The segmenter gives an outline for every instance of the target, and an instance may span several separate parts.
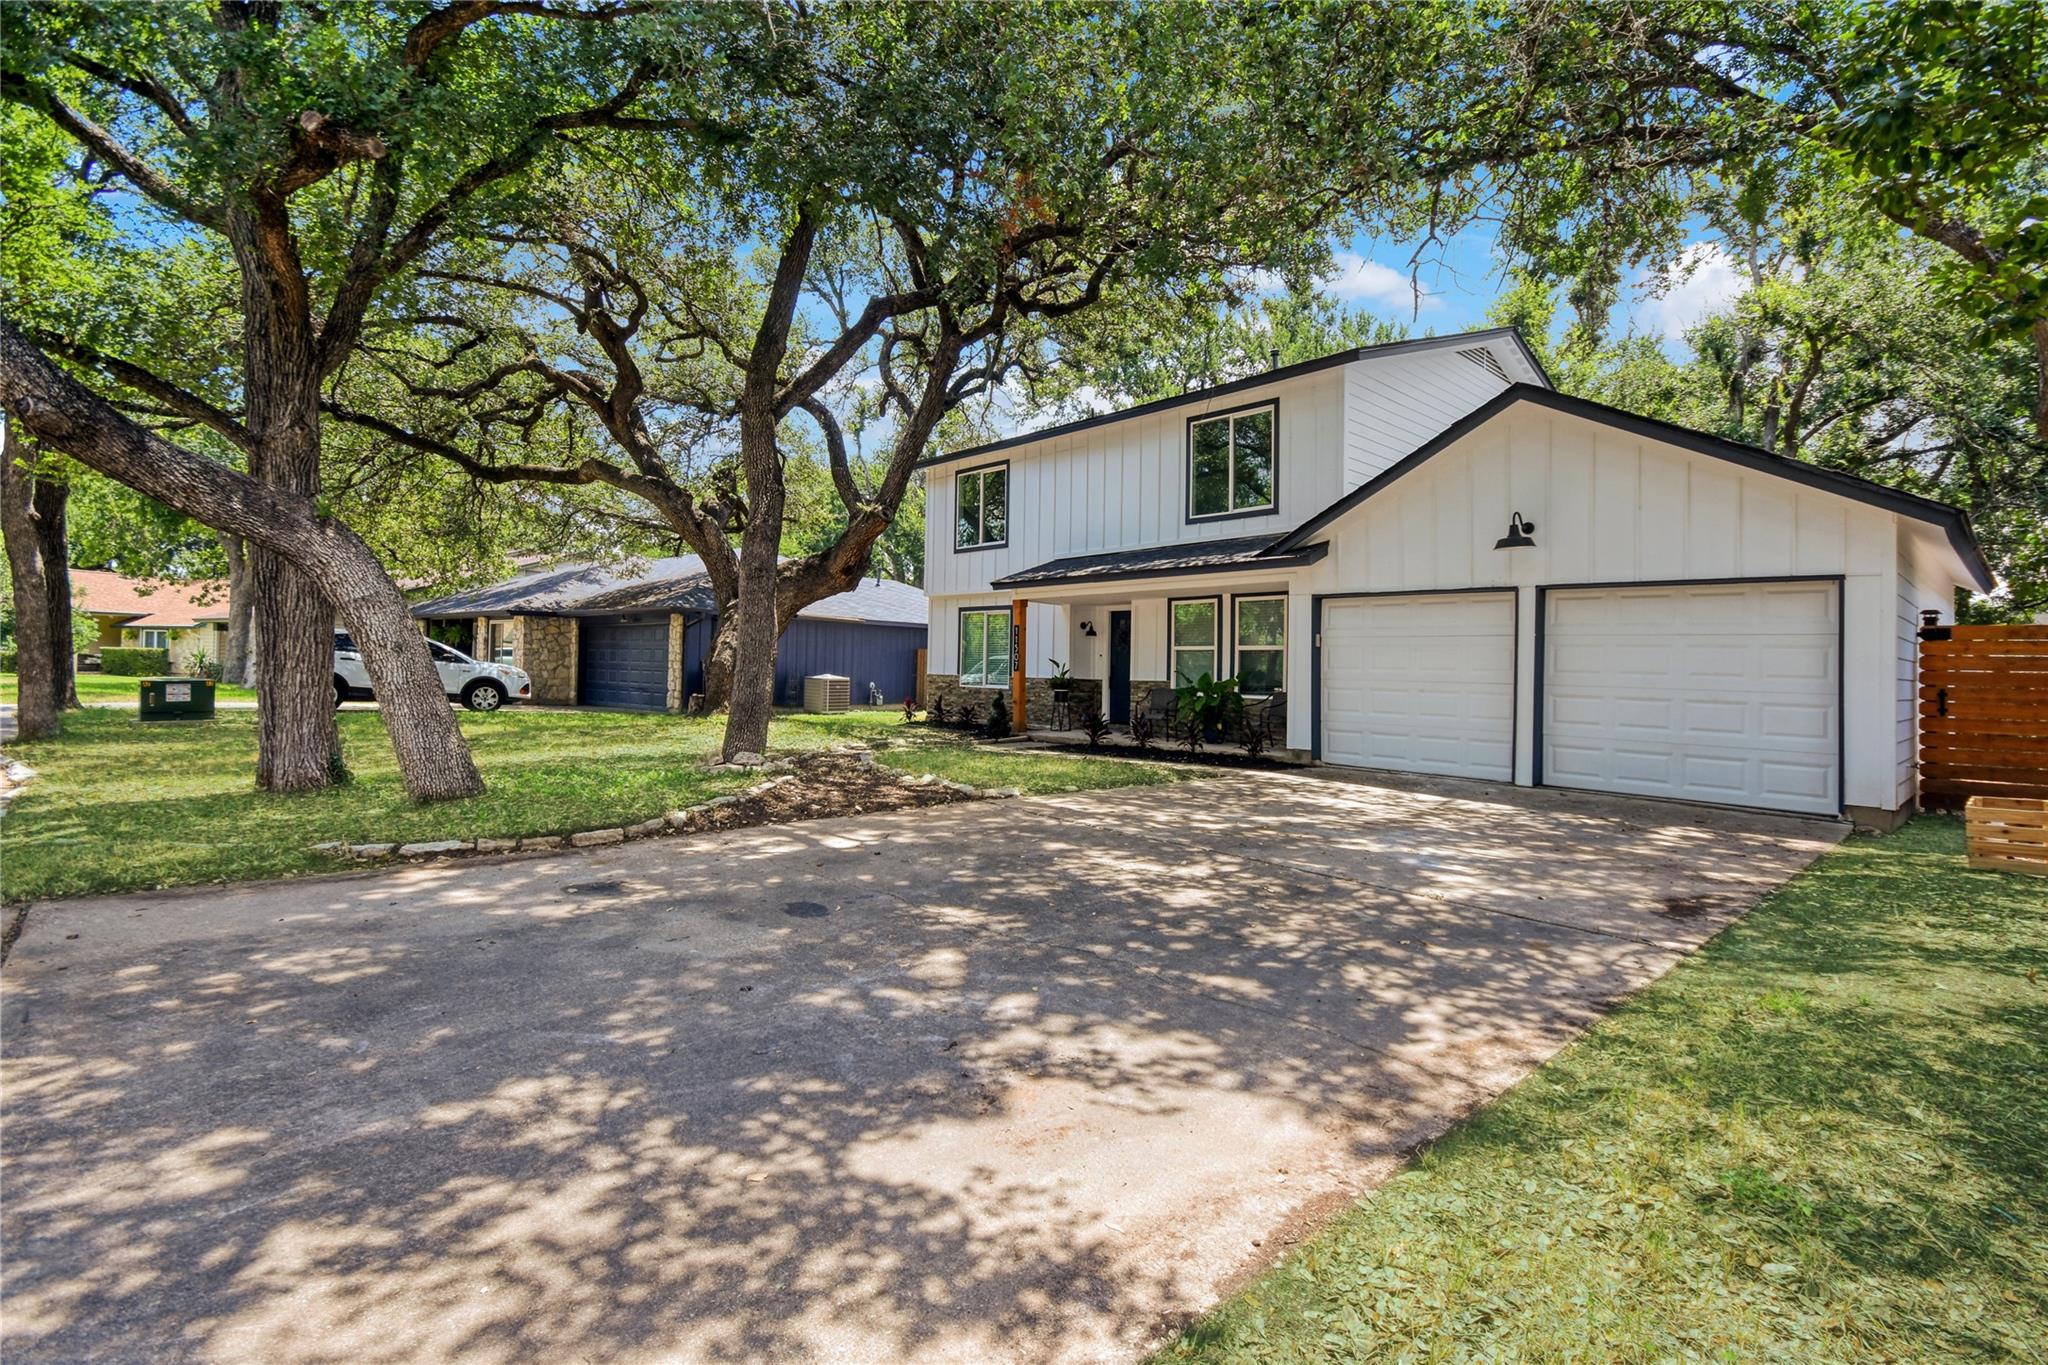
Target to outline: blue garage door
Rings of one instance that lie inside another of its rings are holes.
[[[579,698],[582,704],[662,709],[667,703],[667,623],[641,624],[585,620],[580,627]]]

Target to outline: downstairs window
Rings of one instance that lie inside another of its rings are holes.
[[[961,611],[960,622],[958,681],[963,687],[1000,687],[1008,685],[1011,672],[1011,612],[1007,609],[969,609]]]

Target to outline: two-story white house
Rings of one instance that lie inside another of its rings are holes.
[[[1285,693],[1285,746],[1322,763],[1594,790],[1895,823],[1915,802],[1917,632],[1923,611],[1950,620],[1957,588],[1991,589],[1993,579],[1961,511],[1864,480],[1558,393],[1515,332],[1499,329],[1364,348],[928,460],[929,693],[953,706],[1009,704],[1017,727],[1051,721],[1047,676],[1067,665],[1080,711],[1094,704],[1121,725],[1152,691],[1207,675],[1236,678],[1249,697]]]

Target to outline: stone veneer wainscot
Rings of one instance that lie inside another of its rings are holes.
[[[927,674],[926,706],[942,698],[949,713],[956,714],[964,707],[973,707],[985,717],[992,700],[1008,707],[1011,689],[1006,685],[996,688],[961,686],[956,675]],[[1032,677],[1026,679],[1026,714],[1028,727],[1051,729],[1058,717],[1049,679]],[[1077,729],[1088,710],[1101,704],[1103,684],[1099,680],[1072,679],[1066,721]]]
[[[525,616],[520,618],[515,640],[513,665],[530,674],[534,702],[574,706],[578,699],[579,622],[573,617]]]

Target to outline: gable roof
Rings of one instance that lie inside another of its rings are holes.
[[[71,569],[70,580],[74,609],[90,614],[120,618],[124,627],[185,628],[204,622],[227,619],[228,584],[223,580],[174,581],[131,578],[108,570]]]
[[[719,607],[701,558],[693,554],[641,561],[638,573],[584,563],[565,564],[523,574],[496,584],[422,602],[411,608],[416,617],[451,618],[520,614],[588,617],[643,612],[684,612],[715,616]],[[864,578],[851,590],[822,599],[800,610],[800,618],[923,627],[929,621],[925,592],[912,585],[879,578]]]
[[[414,616],[449,617],[508,614],[513,611],[544,612],[564,610],[595,594],[624,586],[702,575],[704,566],[698,556],[686,555],[635,562],[643,566],[640,572],[630,574],[593,563],[567,563],[531,570],[494,584],[442,596],[414,605]]]
[[[1435,455],[1516,405],[1529,403],[1608,426],[1906,516],[1941,529],[1981,592],[1993,589],[1994,579],[1965,513],[1956,507],[1856,476],[1546,388],[1516,383],[1401,459],[1273,542],[1266,553],[1278,555],[1301,548],[1310,538]]]
[[[1350,349],[1228,382],[1119,410],[1048,427],[991,442],[925,458],[915,466],[920,469],[986,455],[1128,419],[1155,414],[1319,372],[1366,357],[1443,348],[1457,348],[1497,340],[1510,341],[1547,387],[1551,381],[1540,360],[1514,327],[1499,327],[1440,336],[1416,338]]]

